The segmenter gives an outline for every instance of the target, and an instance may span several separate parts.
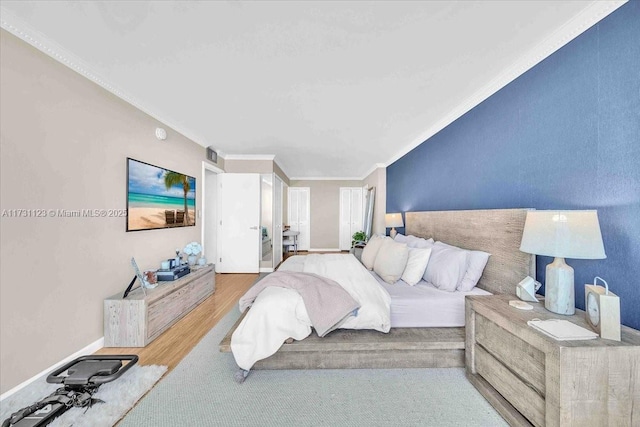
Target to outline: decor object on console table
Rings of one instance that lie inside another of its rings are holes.
[[[185,276],[173,281],[163,282],[154,289],[147,289],[144,294],[140,288],[133,291],[125,298],[119,293],[104,300],[104,347],[144,347],[155,339],[163,332],[197,306],[215,291],[215,275],[213,263],[196,270]]]
[[[404,227],[403,217],[401,213],[389,213],[385,215],[385,222],[386,228],[391,228],[390,235],[392,239],[396,236],[397,232],[394,227]]]
[[[193,267],[197,261],[197,257],[202,251],[202,246],[197,242],[191,242],[185,246],[183,251],[187,256],[188,264]]]
[[[555,315],[536,303],[530,311],[519,310],[508,305],[512,295],[466,296],[465,359],[467,378],[511,426],[637,426],[638,391],[640,387],[640,331],[623,326],[621,332],[621,342],[599,339],[558,341],[526,324],[531,320],[563,319],[583,328],[589,328],[581,309],[573,316]]]
[[[554,261],[546,266],[545,295],[545,306],[547,310],[558,314],[571,315],[575,314],[575,301],[574,272],[573,268],[566,264],[564,258],[587,259],[602,259],[606,258],[596,210],[574,211],[558,211],[554,210],[544,211],[528,211],[524,227],[520,250],[527,253],[555,257]]]
[[[618,296],[609,291],[608,285],[606,281],[596,275],[593,286],[589,284],[585,285],[585,317],[587,322],[602,338],[611,340],[620,341],[620,300]],[[604,283],[605,287],[596,285],[598,279]]]

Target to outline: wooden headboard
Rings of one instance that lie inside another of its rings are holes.
[[[526,276],[536,277],[535,255],[524,253],[519,250],[524,225],[528,209],[495,209],[488,210],[441,211],[409,212],[405,214],[406,234],[429,238],[466,249],[483,251],[491,254],[482,276],[477,286],[494,294],[515,294],[515,286]]]

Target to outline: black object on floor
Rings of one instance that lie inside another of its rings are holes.
[[[104,355],[100,356],[82,356],[53,371],[45,380],[49,383],[64,385],[43,399],[14,413],[2,423],[2,427],[38,427],[47,425],[54,419],[72,407],[89,407],[95,403],[103,402],[98,399],[93,399],[93,395],[102,384],[116,380],[139,361],[137,355]],[[129,361],[125,366],[122,361]]]

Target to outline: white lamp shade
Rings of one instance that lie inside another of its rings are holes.
[[[404,227],[404,224],[401,213],[391,213],[385,215],[385,224],[387,228],[400,227]]]
[[[574,211],[531,211],[527,213],[520,249],[523,252],[540,255],[564,258],[583,259],[601,259],[606,258],[596,210]]]

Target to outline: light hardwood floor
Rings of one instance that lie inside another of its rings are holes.
[[[257,278],[259,274],[216,274],[216,288],[214,294],[208,298],[201,304],[171,327],[150,344],[143,348],[103,348],[94,354],[138,354],[140,365],[166,365],[169,371],[175,368],[180,362],[199,342],[231,309],[235,309],[240,297],[250,288]]]

